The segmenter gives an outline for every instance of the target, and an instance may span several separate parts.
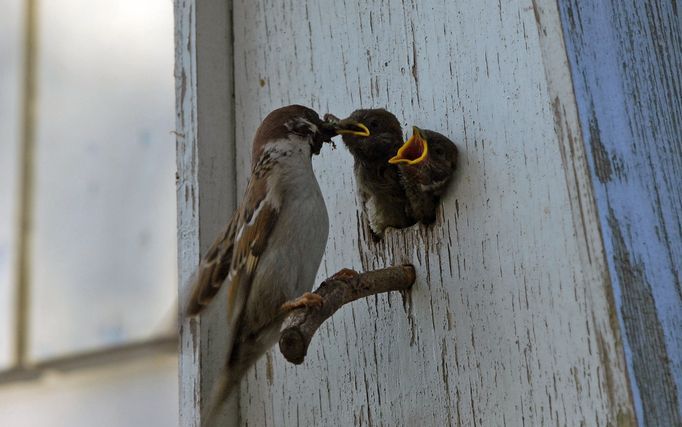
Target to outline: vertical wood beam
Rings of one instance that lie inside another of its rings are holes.
[[[583,137],[585,143],[615,300],[617,318],[621,324],[632,390],[640,425],[682,425],[682,185],[682,22],[676,2],[633,0],[603,2],[598,0],[558,0]]]
[[[175,0],[175,49],[177,164],[178,238],[180,311],[184,306],[188,284],[201,256],[222,227],[227,223],[235,207],[234,120],[232,46],[232,1]],[[213,328],[221,329],[224,324],[224,306],[220,306],[223,299],[217,298],[218,303],[199,320],[180,320],[180,426],[206,425],[200,420],[201,407],[207,401],[215,374],[222,366],[225,352],[221,340],[210,341],[209,337],[219,336],[220,331],[210,333]],[[221,421],[221,425],[236,425],[239,419],[236,402],[232,402]]]

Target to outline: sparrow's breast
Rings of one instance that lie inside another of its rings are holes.
[[[309,154],[301,153],[301,162],[293,156],[286,157],[292,163],[282,165],[278,191],[281,196],[282,203],[278,220],[272,232],[268,246],[259,263],[273,267],[259,270],[254,279],[251,292],[256,294],[252,300],[273,307],[279,307],[283,302],[297,297],[313,288],[314,280],[324,252],[328,235],[329,225],[328,215],[324,199],[313,171]]]

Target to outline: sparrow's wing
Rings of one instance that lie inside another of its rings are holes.
[[[246,195],[241,207],[239,223],[236,229],[234,248],[230,271],[227,279],[228,283],[228,298],[227,302],[228,318],[228,328],[233,334],[231,340],[240,339],[234,335],[238,329],[243,310],[250,292],[254,275],[261,256],[267,247],[270,236],[278,218],[281,204],[280,200],[276,199],[273,192],[268,192],[266,177],[262,175],[254,175],[247,188]]]
[[[225,230],[216,239],[211,246],[202,260],[197,270],[192,286],[192,293],[186,310],[187,316],[192,316],[198,314],[212,301],[227,277],[230,270],[233,254],[235,231],[239,218],[239,209],[233,215]]]
[[[229,226],[231,259],[228,264],[230,268],[225,269],[226,263],[221,263],[220,271],[227,276],[222,280],[228,283],[227,313],[228,323],[226,331],[227,339],[227,365],[215,381],[210,399],[204,410],[206,419],[212,419],[217,408],[238,385],[243,372],[236,372],[229,366],[233,348],[238,347],[240,324],[243,317],[243,311],[250,293],[254,274],[261,256],[267,247],[269,237],[277,220],[281,204],[267,189],[267,178],[265,173],[255,173],[247,187],[244,199]]]

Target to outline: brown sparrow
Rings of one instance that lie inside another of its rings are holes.
[[[412,137],[398,150],[396,155],[389,160],[390,164],[397,165],[400,170],[402,184],[409,202],[411,211],[415,219],[425,224],[433,223],[436,218],[436,208],[442,195],[446,189],[456,165],[458,154],[456,146],[451,140],[439,133],[428,130],[422,130],[414,125]]]
[[[344,143],[354,158],[354,172],[358,194],[371,229],[378,238],[383,237],[384,230],[388,227],[402,228],[410,226],[416,222],[411,213],[405,192],[400,182],[400,174],[397,166],[388,162],[403,144],[403,134],[400,124],[395,115],[384,109],[360,109],[355,111],[346,119],[340,120],[329,114],[324,119],[336,122],[343,126],[347,122],[363,124],[368,131],[363,132],[347,124],[344,129],[339,131],[342,135]]]
[[[245,373],[278,339],[281,322],[289,310],[302,306],[321,306],[321,297],[310,293],[325,247],[328,234],[328,216],[324,200],[312,167],[311,156],[319,153],[323,143],[331,141],[340,126],[321,120],[316,112],[304,106],[292,105],[272,111],[263,121],[253,139],[251,176],[242,201],[224,232],[219,235],[202,260],[196,273],[187,310],[188,315],[196,315],[210,302],[224,283],[227,287],[228,323],[226,329],[228,344],[225,366],[207,409],[207,419],[211,419],[215,411],[237,386]]]

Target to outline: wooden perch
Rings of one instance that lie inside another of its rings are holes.
[[[333,315],[342,306],[358,299],[385,292],[409,289],[415,281],[416,275],[413,265],[406,264],[362,273],[357,273],[351,270],[344,269],[324,281],[314,293],[322,297],[323,301],[322,307],[312,307],[298,308],[289,313],[283,322],[279,342],[280,351],[289,362],[296,364],[301,364],[306,356],[308,347],[315,333],[324,321]]]

